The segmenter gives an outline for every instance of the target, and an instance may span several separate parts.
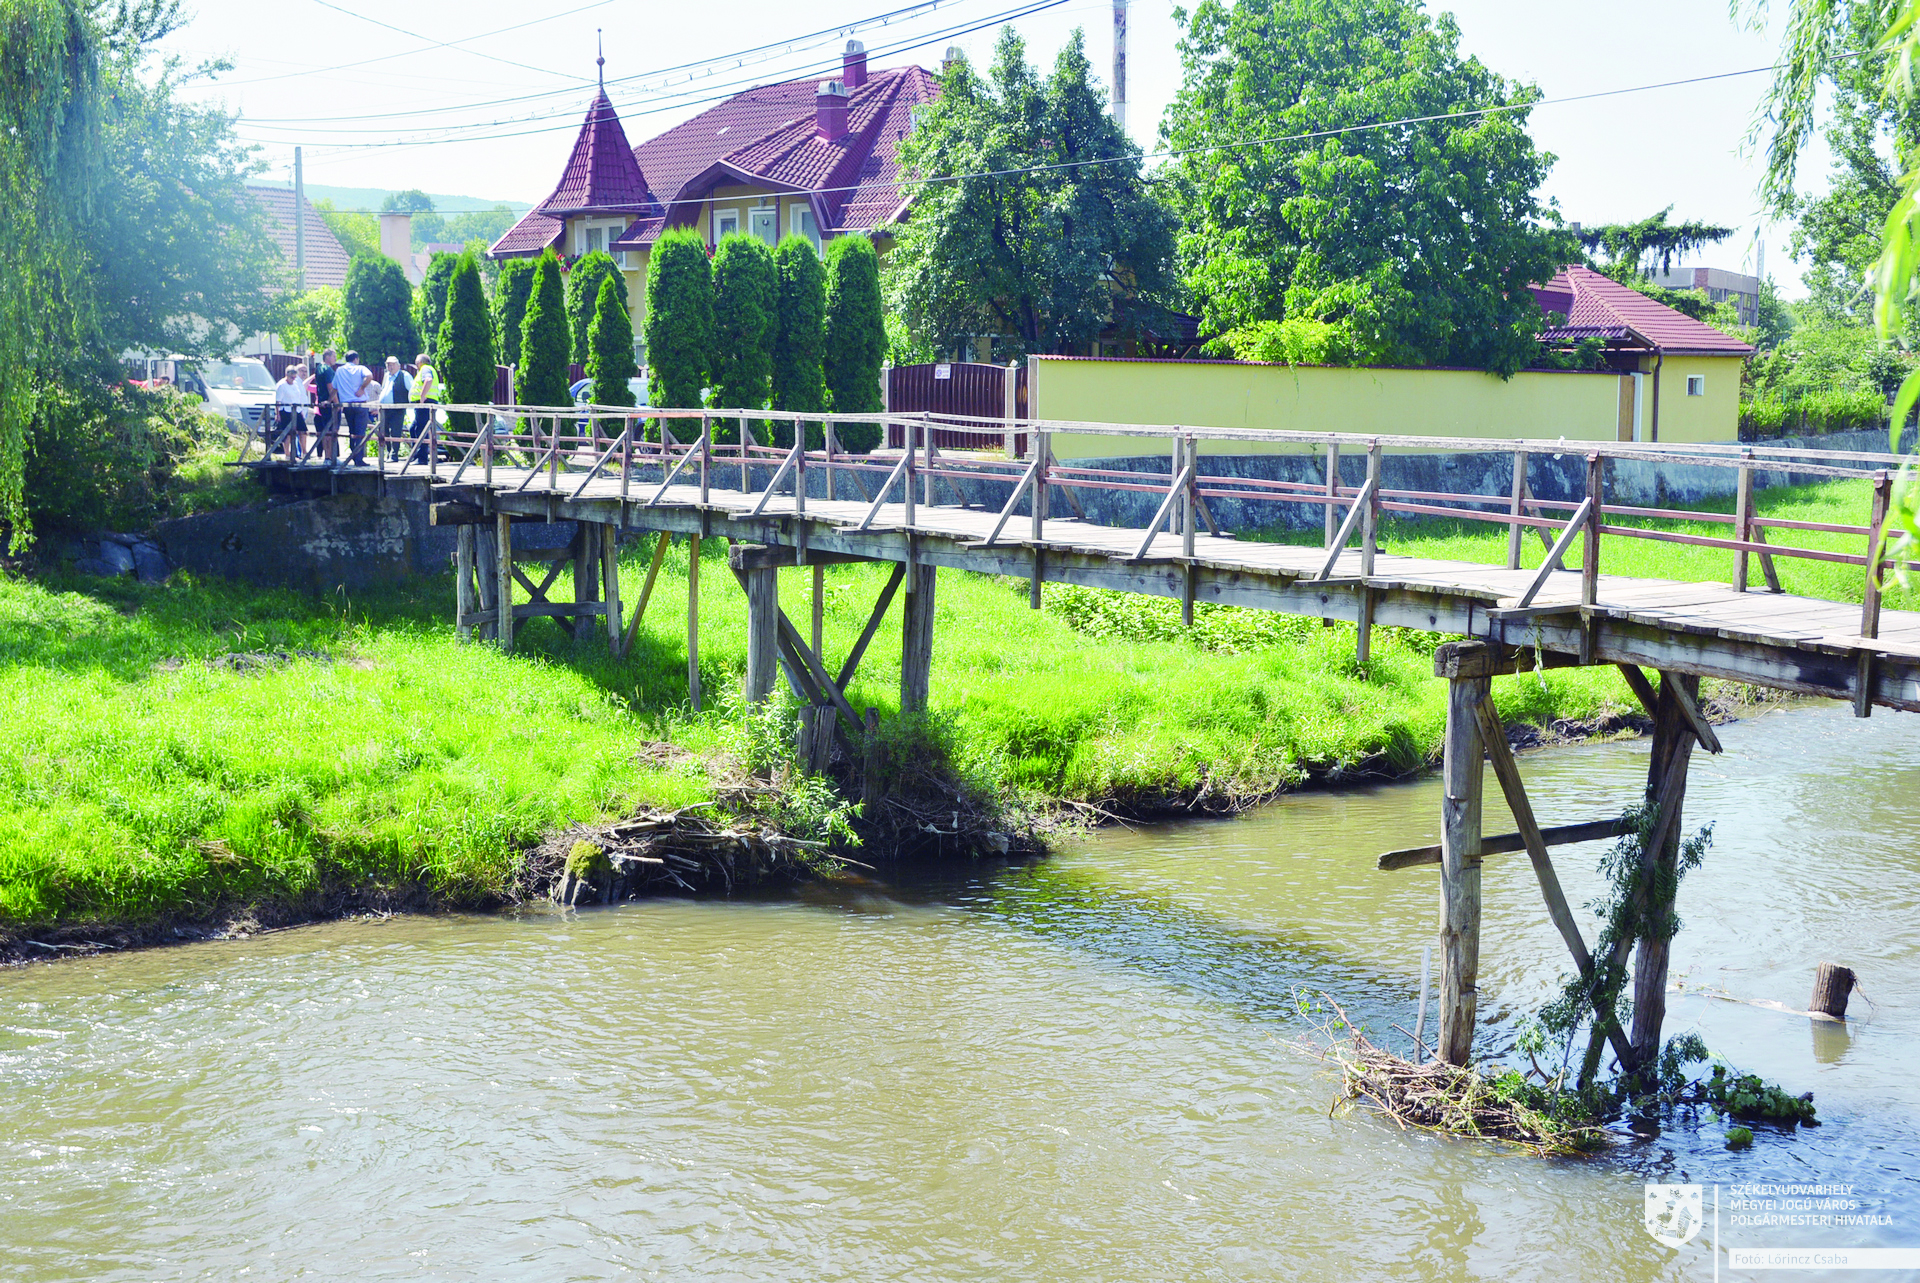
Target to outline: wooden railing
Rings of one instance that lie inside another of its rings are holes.
[[[759,495],[750,516],[784,494],[804,513],[813,472],[823,472],[825,498],[868,504],[855,529],[869,529],[887,502],[903,504],[904,526],[916,526],[921,508],[982,503],[981,482],[1010,487],[986,545],[1000,541],[1023,498],[1028,502],[1032,540],[1041,540],[1054,495],[1085,517],[1081,492],[1137,493],[1160,497],[1133,556],[1193,558],[1200,526],[1221,535],[1209,499],[1320,508],[1328,556],[1317,577],[1328,579],[1357,540],[1360,577],[1372,576],[1381,514],[1474,521],[1507,528],[1506,567],[1519,570],[1524,533],[1532,529],[1548,551],[1530,585],[1507,611],[1553,612],[1597,604],[1602,540],[1635,538],[1731,552],[1733,589],[1747,592],[1751,561],[1757,558],[1767,591],[1781,592],[1775,558],[1798,558],[1863,568],[1861,636],[1876,637],[1882,590],[1883,540],[1898,455],[1766,447],[1453,438],[1030,421],[1027,459],[943,452],[934,442],[941,429],[978,430],[990,421],[927,414],[801,414],[791,412],[603,407],[448,406],[414,439],[411,405],[397,434],[374,409],[365,442],[381,475],[404,476],[432,468],[436,481],[494,483],[496,468],[514,469],[516,490],[536,488],[579,496],[598,477],[617,480],[621,499],[656,505],[674,483],[697,487],[702,503],[714,488]],[[1737,471],[1733,514],[1628,505],[1607,500],[1607,459],[1691,465]],[[1872,513],[1865,526],[1758,516],[1752,497],[1758,470],[1869,481]],[[1389,450],[1512,455],[1513,484],[1506,495],[1387,488],[1381,477]],[[1325,452],[1320,480],[1289,480],[1213,475],[1199,468],[1202,442],[1279,444]],[[1061,434],[1116,438],[1114,456],[1166,458],[1165,474],[1058,461],[1051,442]],[[1526,483],[1531,457],[1581,455],[1585,466],[1585,494],[1577,499],[1536,499]],[[1533,603],[1576,541],[1582,542],[1579,602]],[[840,425],[880,423],[905,448],[875,454],[849,453],[837,440]],[[1816,532],[1860,539],[1858,552],[1796,546],[1771,540],[1769,533]],[[782,424],[793,446],[761,445],[753,424]],[[1357,487],[1342,480],[1340,459],[1362,452],[1366,477]],[[1690,523],[1726,533],[1696,533],[1620,523],[1638,520]],[[806,449],[808,426],[818,426],[824,448]],[[311,462],[322,454],[317,438],[297,462]],[[716,443],[717,426],[736,439]]]

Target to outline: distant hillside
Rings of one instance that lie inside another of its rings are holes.
[[[337,210],[360,210],[377,212],[386,198],[394,193],[389,189],[346,187],[309,183],[304,186],[309,201],[331,200]],[[530,210],[532,204],[522,201],[496,200],[469,196],[428,193],[437,212],[446,215],[467,212],[490,211],[504,204],[518,216]]]

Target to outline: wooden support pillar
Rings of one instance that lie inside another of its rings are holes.
[[[600,527],[600,537],[602,596],[607,606],[606,618],[610,651],[617,656],[621,649],[622,627],[618,553],[618,526],[608,523]]]
[[[690,708],[696,713],[700,711],[702,694],[698,658],[698,598],[701,536],[693,535],[689,537],[689,592],[687,622],[688,636],[687,649]]]
[[[748,627],[745,693],[749,701],[758,702],[771,697],[778,675],[779,658],[778,641],[778,571],[772,567],[746,569],[741,573],[747,599]]]
[[[1681,700],[1697,705],[1699,677],[1662,671],[1656,711],[1648,778],[1649,797],[1669,799],[1672,815],[1662,815],[1652,836],[1654,848],[1642,854],[1650,891],[1655,883],[1671,887],[1681,842],[1681,809],[1692,747],[1697,741]],[[1665,1011],[1670,945],[1669,940],[1643,935],[1635,942],[1631,1044],[1633,1063],[1626,1068],[1637,1069],[1651,1065],[1658,1052]],[[1650,900],[1643,921],[1662,921],[1673,909],[1671,894]]]
[[[493,530],[478,526],[474,528],[475,546],[475,577],[479,610],[483,616],[490,612],[497,612],[499,575],[497,535]],[[498,637],[497,621],[483,619],[475,635],[479,640],[490,640]]]
[[[511,652],[513,645],[513,623],[512,594],[513,564],[510,517],[503,511],[496,514],[497,547],[496,634],[502,652]]]
[[[467,618],[473,613],[474,537],[474,526],[464,523],[456,529],[456,636],[463,641],[471,639],[472,627]]]
[[[935,608],[936,566],[922,563],[910,566],[907,573],[909,590],[903,612],[900,710],[906,713],[922,712],[927,708],[930,686],[930,669],[933,647],[933,624]]]
[[[1484,643],[1448,643],[1436,651],[1436,673],[1449,681],[1443,767],[1440,934],[1442,955],[1437,1057],[1453,1065],[1465,1065],[1470,1056],[1477,1015],[1477,974],[1481,897],[1483,742],[1478,715],[1479,704],[1488,698],[1491,685],[1491,655]]]
[[[599,523],[581,521],[576,524],[576,532],[572,547],[574,598],[575,603],[593,603],[600,601],[600,584],[602,573],[600,549],[601,544],[600,533],[602,528]],[[571,617],[573,634],[576,639],[586,636],[593,623],[594,616],[579,614]]]

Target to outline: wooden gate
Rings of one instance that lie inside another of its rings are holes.
[[[1012,418],[1019,421],[1027,417],[1027,371],[1024,364],[1011,367],[969,362],[942,362],[890,367],[886,376],[887,410],[895,414],[924,412],[1007,421],[1009,414],[1007,383],[1010,372],[1014,378]],[[976,430],[934,427],[933,443],[937,448],[962,450],[1005,449],[1008,430],[983,426]],[[904,446],[904,428],[896,424],[888,427],[887,445],[895,450]],[[1012,448],[1016,458],[1025,454],[1025,433],[1017,433]]]

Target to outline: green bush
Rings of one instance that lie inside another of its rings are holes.
[[[823,411],[828,407],[824,377],[826,276],[824,266],[812,243],[800,235],[789,235],[773,250],[777,281],[772,357],[771,390],[773,408],[805,412]],[[809,429],[809,448],[821,448],[825,434],[814,424]]]
[[[95,530],[141,530],[181,510],[175,479],[183,464],[197,453],[232,440],[224,420],[203,410],[200,401],[169,389],[154,391],[98,384],[45,385],[36,397],[32,444],[24,466],[27,509],[35,526],[42,529]]]
[[[887,349],[877,254],[870,239],[858,234],[839,237],[829,244],[826,256],[826,346],[824,372],[834,414],[858,413],[881,410],[880,371]],[[850,452],[869,452],[880,443],[881,431],[878,423],[840,424],[835,431],[840,444]]]
[[[445,402],[483,405],[491,402],[495,383],[496,362],[492,341],[492,326],[483,292],[478,258],[471,250],[460,255],[450,279],[444,319],[436,337],[435,358]],[[453,425],[462,431],[473,431],[472,415],[467,412],[455,412]]]
[[[421,349],[413,317],[411,288],[400,265],[383,254],[356,255],[349,264],[343,291],[346,347],[359,353],[365,366],[377,370],[388,354],[409,362]]]
[[[649,367],[649,404],[665,408],[696,408],[702,406],[714,336],[712,274],[703,239],[694,228],[678,228],[662,234],[651,253],[647,284],[647,305],[644,325]],[[723,439],[716,424],[715,441]]]
[[[512,258],[504,261],[500,266],[492,301],[494,342],[493,347],[497,360],[503,364],[517,364],[520,344],[521,329],[532,286],[537,261],[530,258]]]
[[[712,260],[714,335],[710,364],[713,405],[734,409],[762,409],[769,401],[778,277],[772,253],[758,236],[736,233],[723,237]],[[767,440],[764,422],[756,421],[756,435]]]
[[[559,406],[569,404],[569,334],[559,260],[550,249],[537,260],[528,303],[522,324],[515,383],[515,398],[520,405]]]
[[[570,326],[572,363],[584,365],[588,361],[590,332],[594,321],[601,284],[608,279],[615,282],[622,311],[630,309],[625,279],[611,255],[604,251],[591,251],[574,262],[566,274],[566,308]]]
[[[586,376],[593,381],[589,396],[593,404],[630,406],[635,403],[629,380],[638,374],[633,356],[632,327],[624,300],[624,291],[613,278],[602,277],[589,336]]]

